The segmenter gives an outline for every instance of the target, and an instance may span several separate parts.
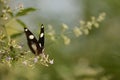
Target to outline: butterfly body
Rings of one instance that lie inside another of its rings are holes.
[[[39,40],[37,40],[33,34],[28,28],[24,28],[24,31],[26,35],[28,44],[29,47],[33,54],[34,53],[36,55],[42,54],[44,50],[44,27],[42,23],[41,28],[41,30],[39,36]]]

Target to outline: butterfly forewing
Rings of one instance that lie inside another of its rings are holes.
[[[38,41],[41,48],[44,49],[44,27],[42,23],[41,28],[39,36],[39,40]]]
[[[31,51],[36,55],[38,55],[42,53],[42,49],[39,44],[37,40],[33,34],[28,28],[24,28],[24,31],[26,35],[27,39],[28,45]]]

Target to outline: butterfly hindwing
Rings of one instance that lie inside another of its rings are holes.
[[[27,39],[28,45],[31,51],[36,55],[38,55],[42,53],[42,49],[39,44],[39,43],[33,34],[28,28],[24,28],[24,31],[26,35]]]

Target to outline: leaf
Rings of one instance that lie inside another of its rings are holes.
[[[22,35],[24,32],[19,32],[21,33],[17,33],[10,35],[11,38],[15,38]],[[6,36],[2,39],[6,39],[7,37]]]
[[[15,38],[23,34],[25,32],[21,32],[19,33],[18,33],[11,35],[11,38]]]
[[[26,27],[26,25],[24,24],[25,23],[20,20],[20,19],[16,19],[17,22],[24,27]]]
[[[22,10],[21,10],[16,14],[17,18],[19,16],[23,16],[29,13],[30,12],[32,12],[36,10],[35,8],[27,8]]]
[[[14,16],[12,12],[8,12],[8,13],[12,18]]]

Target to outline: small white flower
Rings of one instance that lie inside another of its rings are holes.
[[[68,29],[68,26],[66,24],[62,24],[63,29],[66,30]]]
[[[78,36],[82,35],[82,31],[77,27],[76,26],[73,30],[74,33],[76,37],[80,37]]]
[[[18,6],[21,10],[22,9],[24,8],[24,5],[21,3],[19,3]]]
[[[17,44],[17,48],[22,49],[22,46],[18,45]]]
[[[4,20],[8,20],[8,19],[7,15],[5,18],[4,16]]]
[[[27,65],[27,61],[25,61],[21,62],[25,65]]]
[[[38,62],[38,58],[36,58],[38,57],[34,58],[34,63]]]
[[[10,61],[12,58],[10,56],[5,59],[8,61]]]
[[[69,39],[71,38],[66,37],[68,36],[62,35],[64,42],[65,45],[69,45],[71,40]]]
[[[84,25],[85,23],[86,22],[81,20],[80,23],[80,25]]]
[[[49,61],[50,64],[53,64],[54,62],[53,58],[52,60]]]
[[[6,10],[4,9],[1,11],[4,13],[6,13]]]

